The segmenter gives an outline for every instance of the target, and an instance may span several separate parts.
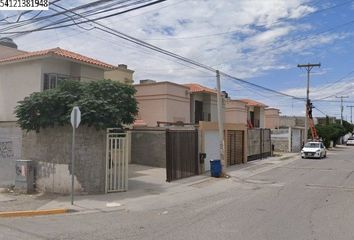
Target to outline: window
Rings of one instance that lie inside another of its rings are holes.
[[[43,86],[43,90],[52,89],[57,87],[60,83],[61,82],[65,80],[75,80],[79,81],[80,79],[79,77],[75,77],[68,75],[59,74],[53,73],[45,73],[44,75]]]

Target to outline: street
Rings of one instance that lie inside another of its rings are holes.
[[[354,148],[341,146],[329,152],[326,159],[302,159],[298,157],[293,161],[247,177],[241,177],[233,176],[229,179],[221,179],[211,186],[206,185],[196,186],[209,194],[201,194],[199,198],[187,201],[178,201],[171,203],[169,207],[164,206],[144,209],[103,212],[22,218],[0,219],[0,239],[8,240],[15,239],[152,239],[203,239],[282,240],[286,239],[293,240],[354,239],[354,230],[353,226],[354,218]],[[224,188],[213,195],[213,187]]]

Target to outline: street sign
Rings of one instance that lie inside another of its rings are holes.
[[[78,128],[79,125],[81,121],[81,113],[79,107],[77,107],[77,106],[73,108],[71,114],[71,124],[73,128]]]

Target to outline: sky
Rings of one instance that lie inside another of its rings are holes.
[[[340,104],[338,96],[349,96],[344,101],[344,119],[350,120],[350,110],[347,106],[354,105],[354,40],[354,1],[339,0],[211,0],[169,0],[158,4],[102,20],[100,23],[172,52],[207,65],[248,82],[301,98],[306,96],[307,70],[298,68],[297,64],[321,63],[321,67],[311,70],[310,96],[316,108],[313,112],[315,116],[322,117],[326,115],[340,117]],[[135,71],[134,78],[136,83],[143,79],[181,83],[198,83],[212,88],[216,86],[215,73],[202,69],[138,46],[95,29],[89,24],[85,24],[80,28],[75,26],[47,31],[37,32],[13,38],[21,50],[32,51],[59,47],[101,60],[114,65],[127,64],[129,68]],[[279,108],[283,115],[304,115],[304,101],[287,97],[222,76],[220,85],[233,99],[250,98],[264,103],[270,107]],[[16,21],[19,11],[0,11],[0,18],[9,17],[6,21]],[[70,8],[92,1],[78,1],[60,0],[58,4]],[[30,12],[21,19],[34,17],[37,12]],[[39,26],[32,24],[22,29],[31,29]],[[6,36],[1,30],[4,25],[0,25],[0,38]],[[49,10],[42,15],[48,14],[53,10]]]

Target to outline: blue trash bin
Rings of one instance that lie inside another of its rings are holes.
[[[210,164],[211,176],[214,177],[220,177],[221,175],[222,170],[221,161],[218,159],[214,159],[216,160],[210,160]]]

